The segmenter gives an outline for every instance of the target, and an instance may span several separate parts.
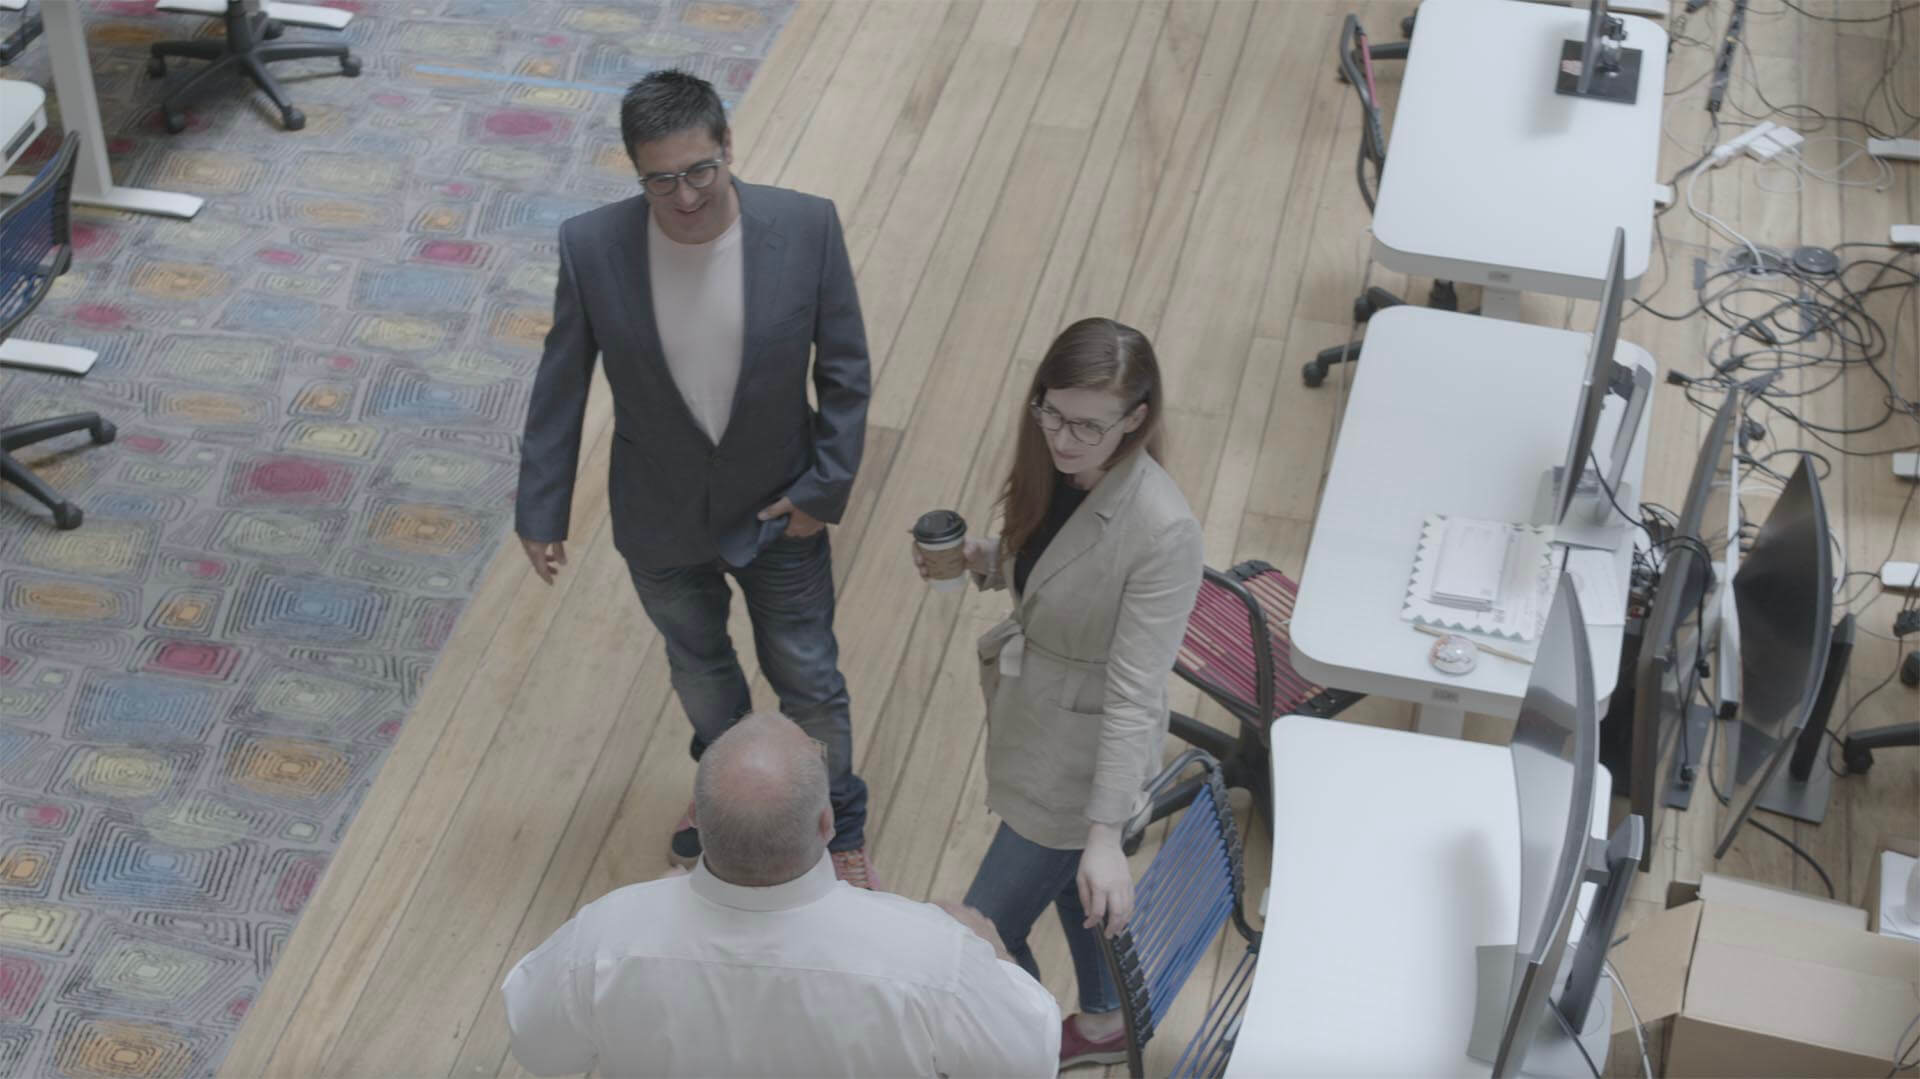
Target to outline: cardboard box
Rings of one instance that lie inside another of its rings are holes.
[[[1869,930],[1880,933],[1881,898],[1883,890],[1882,875],[1885,853],[1890,851],[1911,858],[1920,858],[1920,839],[1892,837],[1882,837],[1872,861],[1866,890],[1863,896],[1863,904],[1869,915]],[[1905,882],[1897,882],[1893,892],[1900,896]]]
[[[1664,1061],[1662,1074],[1673,1077],[1850,1076],[1884,1077],[1892,1066],[1896,1040],[1920,1009],[1920,943],[1868,933],[1863,909],[1710,874],[1697,886],[1672,889],[1669,909],[1643,922],[1614,953],[1613,962],[1648,1030],[1649,1054]],[[1638,1057],[1627,1007],[1616,998],[1612,1052]]]

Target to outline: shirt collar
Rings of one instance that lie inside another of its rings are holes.
[[[690,875],[690,884],[696,894],[719,906],[747,911],[766,912],[798,908],[813,903],[828,894],[839,882],[829,855],[824,852],[819,861],[806,873],[792,880],[769,887],[745,887],[725,882],[711,873],[703,858]]]

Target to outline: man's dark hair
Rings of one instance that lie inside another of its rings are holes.
[[[634,158],[637,146],[695,127],[704,127],[717,143],[725,143],[728,130],[725,108],[711,84],[697,76],[675,69],[666,69],[649,74],[631,86],[622,99],[620,113],[621,131],[629,159]]]

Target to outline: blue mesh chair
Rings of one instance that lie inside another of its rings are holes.
[[[70,132],[60,148],[19,197],[0,209],[0,340],[5,340],[45,297],[55,279],[69,268],[71,257],[69,202],[79,136]],[[10,455],[12,450],[80,430],[88,430],[95,444],[113,442],[116,428],[97,413],[89,412],[0,428],[0,479],[17,486],[51,510],[57,527],[66,531],[82,524],[82,511],[61,497]]]
[[[1199,1030],[1170,1072],[1174,1078],[1223,1075],[1237,1035],[1259,949],[1259,936],[1246,924],[1242,902],[1244,879],[1241,839],[1228,802],[1219,762],[1200,750],[1188,750],[1167,767],[1152,785],[1152,794],[1177,782],[1181,774],[1197,765],[1203,770],[1203,781],[1186,812],[1181,815],[1136,887],[1136,908],[1128,928],[1116,938],[1100,937],[1104,955],[1120,992],[1128,1042],[1129,1071],[1137,1079],[1144,1076],[1144,1051],[1180,990],[1229,920],[1248,945],[1218,996],[1210,1004]]]

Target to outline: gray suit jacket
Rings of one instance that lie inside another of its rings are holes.
[[[785,528],[786,520],[757,521],[758,512],[784,496],[817,520],[839,522],[861,457],[870,387],[868,354],[853,274],[833,203],[794,191],[735,181],[742,218],[745,314],[743,363],[728,424],[718,446],[697,425],[666,365],[651,302],[645,198],[638,196],[568,219],[559,229],[559,270],[553,321],[528,405],[516,508],[516,531],[524,540],[565,540],[589,386],[596,355],[604,357],[614,404],[614,437],[608,477],[614,545],[632,565],[649,570],[723,561],[744,566]],[[818,410],[808,402],[809,351]]]
[[[1145,805],[1144,783],[1157,771],[1169,722],[1167,683],[1200,587],[1204,556],[1201,530],[1176,482],[1148,453],[1137,449],[1113,465],[1042,552],[1010,617],[981,637],[978,645],[988,724],[986,767],[989,806],[1022,838],[1053,849],[1081,849],[1091,822],[1122,825]],[[984,589],[1009,587],[1010,567],[993,539],[987,556],[994,572],[975,580]]]

